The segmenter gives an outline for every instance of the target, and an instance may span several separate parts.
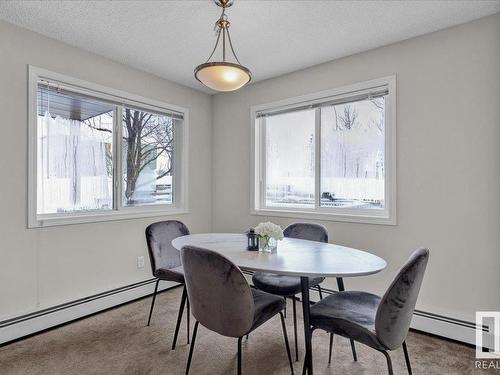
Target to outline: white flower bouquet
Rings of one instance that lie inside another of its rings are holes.
[[[255,228],[255,232],[259,237],[259,241],[261,250],[267,251],[271,251],[277,249],[277,241],[282,240],[283,238],[283,231],[281,227],[271,222],[265,222],[258,224]]]

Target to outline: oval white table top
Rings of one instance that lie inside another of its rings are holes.
[[[317,277],[321,276],[328,277],[348,277],[368,275],[377,273],[384,269],[387,264],[382,258],[367,252],[333,244],[298,239],[288,238],[278,242],[277,251],[272,253],[246,250],[247,240],[245,234],[215,233],[205,233],[178,237],[172,241],[172,245],[179,250],[184,246],[188,245],[200,247],[215,251],[225,256],[241,268],[257,271],[263,271],[285,275]]]

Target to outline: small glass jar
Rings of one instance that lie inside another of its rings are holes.
[[[259,250],[265,252],[273,252],[277,250],[277,240],[274,238],[267,236],[261,236],[259,242]]]

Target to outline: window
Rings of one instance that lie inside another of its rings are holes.
[[[96,210],[109,210],[113,208],[113,172],[112,153],[114,106],[108,103],[68,92],[63,92],[39,85],[37,91],[37,215]]]
[[[333,90],[252,108],[253,128],[253,213],[256,214],[384,224],[395,224],[395,118],[395,77],[389,77]]]
[[[266,207],[292,207],[301,208],[314,207],[314,181],[315,159],[314,151],[315,110],[304,110],[267,117],[265,124],[265,137],[266,147],[265,151],[266,173]]]
[[[187,187],[186,174],[187,129],[186,110],[74,79],[30,66],[30,122],[29,227],[162,215],[186,211]]]
[[[179,120],[172,116],[152,113],[147,111],[125,107],[123,114],[122,126],[123,174],[123,190],[122,197],[124,206],[135,206],[165,204],[173,204],[173,182],[174,134],[175,122]]]

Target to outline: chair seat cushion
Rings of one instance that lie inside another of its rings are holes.
[[[381,299],[380,297],[370,293],[355,291],[346,291],[336,293],[325,298],[311,306],[310,313],[310,321],[312,326],[358,341],[378,350],[385,350],[384,345],[378,340],[375,329],[375,319],[377,308]]]
[[[184,271],[182,266],[167,269],[165,268],[158,268],[154,274],[154,276],[161,280],[177,282],[182,283],[184,283]]]
[[[297,294],[301,292],[301,282],[300,277],[280,275],[261,272],[255,272],[252,278],[254,286],[263,291],[270,293],[287,297]],[[322,277],[315,278],[309,278],[309,284],[311,288],[321,283],[325,279]]]
[[[254,315],[253,324],[249,332],[253,331],[255,329],[277,314],[281,311],[286,307],[286,300],[282,297],[271,294],[252,288],[252,293],[254,302],[255,310]]]

